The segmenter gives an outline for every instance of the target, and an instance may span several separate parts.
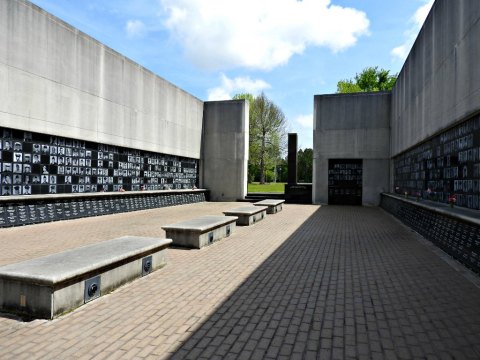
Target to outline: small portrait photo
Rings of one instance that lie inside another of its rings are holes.
[[[98,158],[99,160],[103,160],[103,152],[98,152]]]
[[[16,174],[13,177],[13,184],[16,185],[22,184],[22,175]]]
[[[20,142],[15,142],[14,145],[14,151],[22,151],[22,143]]]
[[[90,184],[91,183],[91,179],[90,176],[85,176],[85,182],[86,184]]]
[[[52,165],[56,165],[57,163],[57,156],[53,155],[51,155],[50,158],[50,164]]]
[[[79,149],[75,148],[74,147],[72,154],[73,157],[79,157]]]
[[[85,185],[85,192],[90,192],[91,190],[91,186],[89,185]]]
[[[50,139],[50,144],[52,144],[57,145],[58,143],[58,138],[54,136],[51,136]]]
[[[3,163],[2,170],[4,172],[11,172],[12,170],[12,164],[10,163]]]
[[[97,192],[97,185],[91,185],[91,191],[93,192]]]
[[[85,170],[85,174],[88,175],[92,175],[92,169],[89,167],[88,166]]]
[[[49,194],[55,194],[57,193],[57,189],[55,185],[50,185],[49,188]]]
[[[13,172],[16,173],[20,173],[24,172],[22,170],[22,165],[18,163],[15,163],[13,168]]]
[[[72,168],[70,166],[66,166],[68,167],[65,167],[65,174],[69,175],[72,174]]]
[[[24,153],[26,154],[23,154],[23,157],[24,163],[31,163],[32,161],[32,155],[28,153]]]
[[[45,164],[42,168],[42,174],[46,175],[50,174],[49,173],[48,169],[46,165]]]
[[[4,196],[8,196],[12,194],[11,187],[12,186],[2,186],[2,195]]]
[[[29,164],[24,164],[23,167],[23,173],[27,174],[31,173],[31,165]]]
[[[79,188],[78,185],[72,185],[72,191],[73,193],[77,193],[79,192]]]
[[[70,184],[72,183],[72,179],[71,175],[66,175],[65,178],[65,184]]]
[[[41,158],[39,154],[33,154],[33,164],[40,164],[41,160]]]
[[[43,150],[41,150],[42,154],[44,154],[45,155],[49,153],[49,146],[47,145],[42,145],[41,149]]]
[[[30,132],[24,132],[24,141],[27,142],[31,142],[32,140],[32,133]]]
[[[73,158],[73,166],[78,166],[79,164],[79,159],[77,158]]]
[[[85,182],[84,177],[79,177],[79,184],[84,184]]]
[[[50,175],[50,184],[56,184],[57,182],[57,177],[54,175]]]
[[[63,146],[65,146],[65,138],[60,137],[59,139],[58,137],[58,145]]]
[[[72,174],[74,175],[78,175],[79,173],[78,167],[73,167],[72,170]]]
[[[21,195],[22,193],[22,186],[18,185],[14,185],[16,186],[13,186],[13,195]]]
[[[114,159],[114,154],[113,153],[109,153],[108,158],[109,160],[113,161]]]
[[[3,175],[2,182],[2,184],[6,184],[4,185],[10,184],[12,183],[11,176],[9,175]]]
[[[58,150],[57,146],[50,146],[50,155],[57,155],[57,148]]]
[[[103,167],[103,161],[102,160],[98,160],[98,164],[96,165],[100,168]]]
[[[12,149],[12,144],[10,140],[4,140],[3,143],[3,150],[7,151],[11,151]]]
[[[58,151],[57,149],[58,155],[63,155],[61,156],[65,155],[65,148],[63,147],[58,147]]]
[[[92,152],[90,150],[86,150],[85,153],[85,157],[90,158],[92,157]]]
[[[108,167],[111,168],[113,168],[113,161],[109,161],[108,163]]]
[[[71,157],[67,157],[66,160],[66,164],[67,166],[71,166],[72,164],[72,159]]]
[[[33,144],[33,153],[35,154],[39,154],[41,152],[41,148],[40,144]]]
[[[22,162],[23,154],[19,152],[15,152],[13,157],[13,161],[16,162]]]
[[[65,147],[65,154],[66,156],[70,156],[71,157],[73,152],[71,147],[67,147],[66,149]]]
[[[3,132],[3,137],[6,138],[10,138],[12,137],[12,133],[10,129],[4,129]]]
[[[29,185],[24,185],[23,188],[23,194],[26,195],[31,195],[31,186]]]
[[[65,158],[61,156],[59,156],[57,157],[58,165],[64,165],[65,163]]]
[[[85,166],[85,159],[84,158],[80,158],[79,161],[79,166]]]
[[[24,184],[30,184],[31,182],[31,175],[25,175],[24,178]]]
[[[83,167],[79,167],[79,175],[85,175],[85,168]]]
[[[67,147],[71,147],[72,145],[72,139],[67,139],[65,140],[65,144]]]
[[[85,157],[85,153],[86,153],[84,149],[80,149],[79,152],[79,156],[81,157]]]
[[[91,169],[91,173],[94,177],[95,176],[98,174],[97,168],[93,168]]]
[[[58,174],[63,175],[65,172],[65,168],[62,166],[58,166],[57,170]]]
[[[82,193],[85,191],[85,186],[83,185],[79,185],[79,192]]]
[[[41,182],[41,184],[48,184],[48,175],[42,175]]]
[[[32,179],[32,184],[40,184],[40,176],[38,175],[34,175]]]

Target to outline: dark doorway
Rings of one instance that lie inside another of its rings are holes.
[[[328,203],[331,205],[362,205],[362,159],[329,159],[328,184]]]

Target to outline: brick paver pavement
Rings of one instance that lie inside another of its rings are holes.
[[[0,359],[100,359],[104,358],[245,359],[298,359],[476,359],[480,358],[480,289],[444,261],[415,234],[378,208],[295,205],[285,205],[283,211],[249,227],[239,227],[231,237],[202,250],[169,249],[170,261],[165,268],[124,286],[53,321],[37,320],[26,323],[0,315]],[[161,225],[205,214],[218,214],[239,205],[234,203],[203,203],[130,213],[5,229],[0,229],[0,265],[6,264],[124,235],[165,237]]]

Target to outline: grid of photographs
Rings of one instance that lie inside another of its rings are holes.
[[[188,189],[198,185],[198,160],[96,143],[5,128],[0,128],[0,174],[1,196],[20,195],[121,191]]]

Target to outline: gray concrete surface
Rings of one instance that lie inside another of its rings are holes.
[[[314,149],[313,172],[313,202],[317,204],[328,203],[328,159],[363,159],[363,192],[362,201],[364,205],[378,205],[380,201],[380,192],[389,190],[389,174],[390,126],[391,94],[387,92],[374,93],[341,94],[314,96],[314,131],[313,135]]]
[[[204,124],[202,148],[202,155],[200,163],[200,187],[210,189],[210,201],[233,201],[244,198],[247,193],[248,160],[249,140],[249,103],[244,100],[233,100],[231,101],[205,102],[204,107]]]
[[[173,245],[198,249],[202,248],[231,235],[235,230],[236,221],[239,220],[237,216],[204,215],[199,217],[182,221],[172,224],[162,226],[162,229],[165,230],[167,237],[172,239]]]
[[[0,86],[0,126],[90,141],[200,159],[202,132],[203,102],[136,63],[27,1],[21,0],[0,1]]]
[[[392,130],[391,155],[394,156],[434,134],[455,124],[480,110],[480,68],[477,64],[480,57],[480,2],[476,0],[437,0],[434,5],[400,73],[396,84],[392,92]]]
[[[239,207],[223,212],[226,216],[237,216],[238,218],[236,222],[237,225],[243,225],[248,226],[262,220],[266,217],[268,206],[260,206],[249,205],[245,206]]]
[[[0,310],[29,316],[50,319],[84,304],[84,281],[88,278],[101,275],[102,281],[98,291],[108,293],[117,287],[142,275],[142,256],[153,255],[152,269],[158,269],[166,264],[165,249],[172,243],[172,239],[162,239],[131,236],[123,237],[62,252],[0,267]]]
[[[275,214],[283,209],[283,205],[285,202],[285,200],[269,199],[264,199],[266,200],[259,201],[254,203],[253,205],[258,206],[267,206],[267,214]]]

